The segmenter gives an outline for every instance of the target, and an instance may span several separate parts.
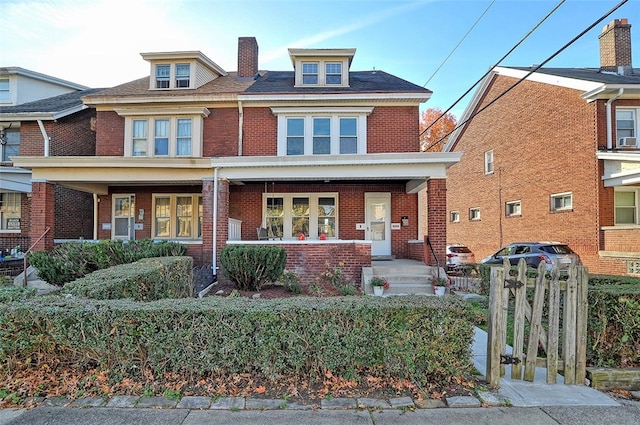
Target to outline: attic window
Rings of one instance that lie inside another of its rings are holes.
[[[318,63],[303,63],[302,76],[303,74],[303,84],[307,85],[308,84],[318,84]]]
[[[188,88],[190,81],[190,64],[176,64],[176,88]]]
[[[170,88],[170,65],[156,65],[156,88]]]
[[[325,79],[327,85],[338,85],[342,84],[342,63],[326,63],[325,68]]]

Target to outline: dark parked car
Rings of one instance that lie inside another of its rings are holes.
[[[509,259],[510,264],[517,265],[521,257],[524,258],[528,266],[537,268],[541,261],[545,261],[547,270],[551,270],[553,262],[558,262],[560,270],[566,270],[572,262],[580,264],[580,258],[567,244],[556,242],[516,242],[505,246],[495,253],[481,261],[485,264],[502,264],[504,258]]]

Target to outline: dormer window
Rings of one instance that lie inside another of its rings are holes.
[[[342,84],[342,63],[326,63],[325,70],[325,77],[327,85],[338,85]]]
[[[170,84],[170,65],[156,65],[156,88],[162,89],[165,88],[169,88]]]
[[[188,88],[190,80],[190,64],[176,64],[176,88]]]
[[[303,66],[302,75],[304,85],[318,85],[318,63],[303,63],[302,66]]]

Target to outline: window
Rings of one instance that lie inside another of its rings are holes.
[[[366,154],[367,115],[374,109],[369,107],[327,108],[286,108],[271,108],[273,113],[278,116],[278,147],[277,151],[279,156],[296,155],[328,155],[351,154]]]
[[[450,214],[450,222],[455,223],[459,222],[460,220],[460,215],[458,211],[451,211]]]
[[[0,192],[0,231],[9,232],[19,232],[21,223],[21,193],[13,192]]]
[[[155,238],[198,239],[202,237],[202,196],[195,194],[153,194],[153,234]]]
[[[636,129],[637,121],[636,117],[638,110],[636,109],[616,109],[616,147],[634,147],[638,146],[637,141],[637,133]]]
[[[616,190],[614,198],[615,210],[615,225],[636,224],[640,224],[640,220],[638,216],[638,195],[640,192],[640,188],[633,190]]]
[[[1,161],[11,161],[11,157],[20,155],[20,134],[19,129],[9,129],[7,128],[3,130],[4,134],[4,144],[0,144],[0,157]]]
[[[494,159],[493,150],[491,150],[485,152],[485,174],[492,174],[494,171]]]
[[[318,63],[303,63],[302,66],[303,84],[316,85],[318,84]]]
[[[0,79],[0,102],[6,103],[11,101],[10,90],[10,83],[8,78],[6,79]]]
[[[327,85],[338,85],[342,84],[342,63],[326,63],[325,68],[325,81]]]
[[[125,129],[127,136],[125,140],[125,151],[127,155],[141,157],[169,157],[184,156],[189,157],[201,155],[201,141],[199,137],[194,140],[193,134],[201,134],[202,121],[199,117],[161,118],[136,118],[125,120]]]
[[[519,201],[514,201],[506,202],[505,207],[505,214],[507,217],[516,216],[520,216],[521,214],[521,201],[517,200]]]
[[[176,64],[176,79],[175,88],[188,88],[190,84],[190,64]]]
[[[550,208],[552,212],[559,211],[568,211],[572,210],[572,192],[564,193],[552,194],[550,198]]]
[[[478,207],[474,207],[476,208],[470,208],[469,211],[469,220],[474,221],[480,220],[480,208]]]
[[[170,65],[156,65],[156,88],[170,88]]]
[[[296,238],[302,232],[306,237],[319,238],[322,233],[329,238],[337,238],[337,194],[333,193],[305,194],[270,194],[263,194],[264,216],[264,221],[269,238]]]

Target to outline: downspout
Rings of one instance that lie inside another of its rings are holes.
[[[218,169],[217,166],[214,170],[213,200],[213,244],[212,265],[212,269],[213,275],[217,276],[217,227],[218,205]]]
[[[43,137],[44,143],[44,157],[48,157],[49,155],[50,143],[50,138],[47,134],[46,130],[44,127],[42,120],[37,120],[39,127]]]
[[[93,216],[94,216],[93,240],[97,240],[98,238],[98,215],[99,199],[97,194],[93,192],[93,200],[94,212]]]
[[[242,156],[243,148],[243,109],[242,102],[238,100],[238,110],[239,114],[238,129],[238,156]]]
[[[612,112],[611,107],[612,103],[620,97],[624,93],[624,88],[620,88],[615,96],[609,99],[606,103],[606,117],[607,139],[607,149],[613,149],[612,136]]]

